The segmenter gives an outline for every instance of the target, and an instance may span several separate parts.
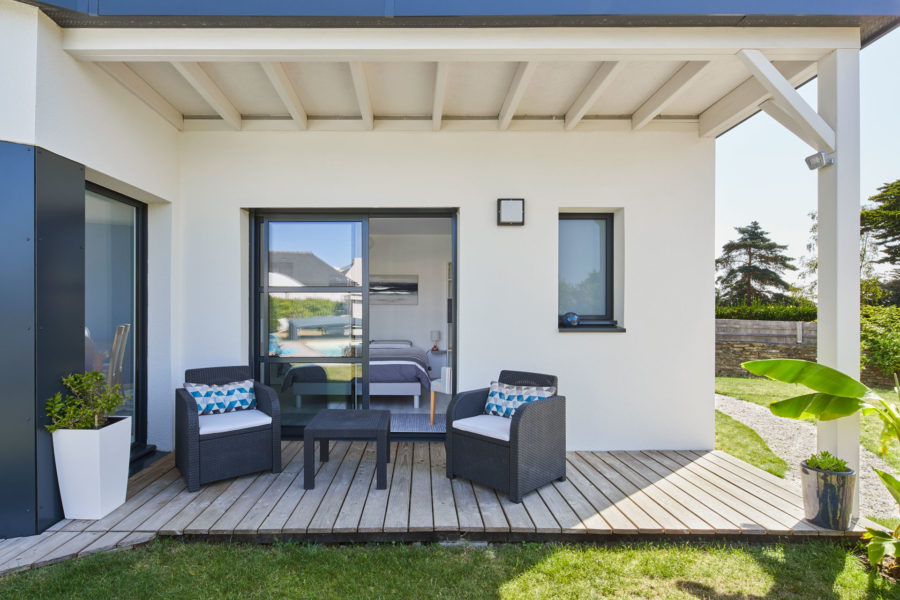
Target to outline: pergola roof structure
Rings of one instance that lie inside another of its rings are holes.
[[[97,63],[178,129],[441,130],[588,130],[611,121],[626,121],[636,131],[655,121],[696,121],[701,136],[717,136],[753,114],[774,95],[761,81],[757,67],[741,53],[749,48],[793,89],[816,75],[817,61],[837,48],[859,48],[859,39],[851,29],[659,28],[587,28],[487,29],[68,29],[64,35],[64,47],[75,59]]]

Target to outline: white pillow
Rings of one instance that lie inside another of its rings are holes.
[[[405,340],[372,340],[369,345],[370,348],[375,349],[403,349],[412,347],[412,342]]]

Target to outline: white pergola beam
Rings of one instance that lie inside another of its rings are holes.
[[[818,151],[834,152],[835,148],[835,132],[822,118],[800,95],[772,64],[761,51],[753,49],[744,49],[738,52],[738,56],[754,77],[769,93],[776,104],[795,122],[800,131],[795,133],[805,142]]]
[[[717,137],[757,112],[761,103],[771,98],[771,93],[754,77],[750,77],[732,91],[717,101],[703,112],[700,116],[700,137]],[[793,88],[806,82],[816,74],[816,62],[791,62],[782,63],[776,67]]]
[[[636,110],[632,117],[632,128],[638,131],[658,115],[690,85],[709,63],[708,61],[692,61],[685,64]]]
[[[503,130],[507,129],[523,97],[529,82],[537,66],[537,63],[531,62],[520,62],[510,86],[498,116],[499,125],[499,129]]]
[[[792,113],[784,108],[774,100],[770,99],[762,103],[759,108],[791,132],[802,140],[806,135],[806,130],[794,117]],[[811,142],[804,140],[812,146]]]
[[[242,118],[240,114],[227,97],[203,69],[199,64],[192,62],[177,62],[172,64],[175,68],[215,111],[227,123],[233,128],[238,130],[242,129]]]
[[[307,129],[307,114],[300,99],[295,90],[282,64],[274,62],[262,62],[260,65],[268,78],[279,97],[291,115],[296,126],[300,129]]]
[[[591,79],[568,110],[565,116],[565,130],[572,130],[582,119],[587,112],[599,99],[612,83],[616,74],[621,70],[623,62],[605,62],[601,64]]]
[[[435,132],[441,129],[444,105],[445,101],[449,71],[449,63],[443,61],[436,63],[432,113],[432,127]]]
[[[851,28],[662,28],[604,28],[602,37],[595,28],[489,28],[471,30],[448,28],[420,29],[291,29],[229,28],[197,30],[191,29],[125,29],[69,28],[63,30],[63,48],[78,59],[86,61],[151,62],[255,62],[326,61],[341,62],[364,61],[527,61],[536,60],[593,62],[623,60],[708,60],[716,57],[729,58],[742,48],[760,48],[774,60],[817,60],[835,48],[859,48],[858,30]]]
[[[818,322],[817,361],[857,378],[860,372],[859,285],[860,147],[859,52],[855,50],[837,50],[818,63],[818,106],[821,116],[835,132],[837,148],[834,164],[818,170]],[[818,450],[826,450],[846,460],[849,466],[859,472],[859,414],[850,417],[818,423]]]
[[[349,62],[353,83],[363,125],[365,129],[370,130],[374,128],[374,117],[372,104],[369,90],[368,81],[363,63],[359,61]]]
[[[127,65],[120,63],[98,63],[100,67],[141,100],[179,130],[183,130],[184,126],[183,114],[171,104]]]

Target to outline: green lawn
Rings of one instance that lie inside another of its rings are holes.
[[[765,442],[753,429],[717,410],[715,414],[716,438],[716,448],[779,477],[784,477],[787,469],[787,464],[771,450]]]
[[[768,379],[753,378],[716,377],[716,392],[722,394],[739,398],[765,406],[769,405],[772,401],[784,399],[792,396],[809,393],[808,387],[795,384],[788,384]],[[881,421],[875,416],[861,416],[860,436],[861,446],[879,455],[879,437],[882,427]],[[900,471],[900,445],[893,439],[884,458],[895,470]],[[887,400],[896,402],[896,395],[893,390],[878,388],[874,391]]]
[[[272,547],[237,544],[190,543],[162,538],[144,549],[98,555],[0,578],[0,599],[54,598],[129,599],[156,598],[198,600],[243,598],[366,599],[458,598],[463,599],[573,598],[770,599],[863,599],[900,598],[900,588],[871,571],[865,571],[851,549],[828,542],[812,541],[801,544],[673,544],[549,545],[535,544],[445,548],[437,545],[366,545],[326,546],[283,544]]]

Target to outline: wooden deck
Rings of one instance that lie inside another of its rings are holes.
[[[425,541],[457,538],[494,541],[542,540],[593,541],[651,536],[751,538],[756,540],[802,536],[859,536],[870,523],[861,520],[849,533],[824,530],[804,521],[800,495],[790,484],[721,452],[665,451],[619,452],[569,452],[566,481],[553,483],[525,496],[521,504],[513,504],[503,495],[465,480],[445,478],[445,455],[442,443],[393,443],[387,490],[374,489],[375,443],[339,442],[333,445],[330,462],[317,464],[316,489],[303,490],[302,441],[283,443],[284,472],[250,475],[205,486],[195,493],[188,492],[170,454],[130,479],[127,502],[100,521],[63,520],[41,535],[0,541],[0,573],[22,570],[88,554],[146,543],[158,535],[205,537],[263,542],[289,538],[330,542],[375,541]]]

